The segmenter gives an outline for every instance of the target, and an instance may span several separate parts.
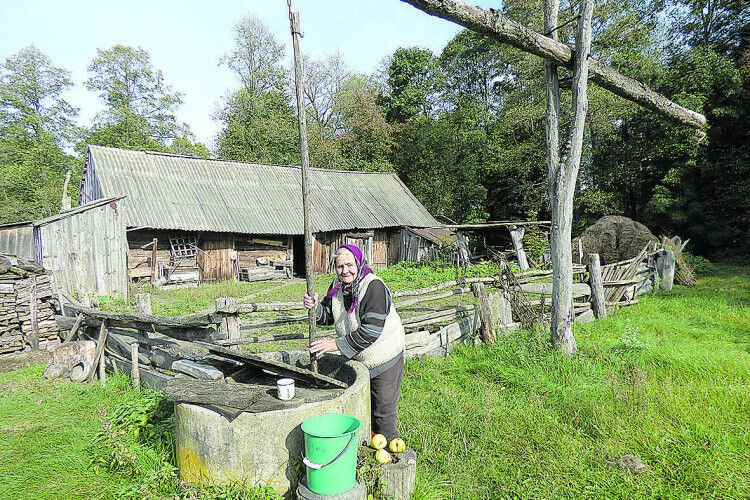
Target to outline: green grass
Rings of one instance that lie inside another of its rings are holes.
[[[459,346],[449,358],[408,361],[399,406],[401,433],[418,454],[417,498],[650,498],[750,498],[750,268],[719,266],[711,276],[700,279],[697,286],[643,297],[640,304],[621,310],[606,319],[574,328],[581,353],[570,358],[549,350],[546,331],[523,331],[501,339],[494,346]],[[112,377],[106,387],[43,380],[41,366],[0,375],[0,460],[2,471],[0,498],[138,497],[145,494],[194,498],[268,498],[268,492],[242,489],[185,490],[173,477],[168,434],[156,439],[123,440],[135,456],[135,466],[106,466],[101,457],[112,456],[112,447],[103,446],[98,408],[105,408],[110,418],[139,409],[147,405],[149,392],[135,393],[122,377]],[[638,456],[649,468],[636,475],[618,464],[625,453]],[[169,423],[168,414],[155,424]]]
[[[590,325],[576,325],[575,333],[581,353],[572,359],[548,350],[545,332],[522,332],[485,348],[462,347],[445,360],[424,360],[408,362],[399,408],[402,433],[421,458],[417,488],[420,498],[483,498],[503,496],[580,498],[701,497],[746,498],[750,496],[750,271],[746,268],[721,269],[721,274],[702,279],[695,288],[677,287],[673,292],[643,298],[641,303]],[[650,467],[637,476],[617,465],[624,454],[637,455]]]

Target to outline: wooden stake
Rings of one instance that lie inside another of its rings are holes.
[[[134,388],[140,388],[140,371],[138,359],[139,346],[138,342],[134,342],[130,344],[131,348],[131,376],[132,384]]]
[[[92,380],[97,370],[100,358],[103,354],[106,342],[108,331],[105,324],[107,322],[101,321],[99,337],[97,343],[94,360],[87,376],[86,381]]]
[[[104,386],[105,385],[106,385],[106,355],[103,351],[102,354],[99,360],[99,373],[100,385]]]
[[[152,284],[156,281],[157,277],[157,251],[158,239],[154,238],[152,241],[152,245],[151,268],[151,282]]]
[[[83,314],[79,313],[77,316],[76,321],[69,333],[67,337],[62,343],[67,343],[73,340],[77,333],[83,322],[84,318]]]
[[[303,62],[300,46],[301,28],[299,13],[292,11],[291,0],[287,0],[293,44],[295,75],[295,82],[297,107],[302,180],[302,191],[303,205],[307,292],[310,297],[314,297],[313,262],[313,240],[311,220],[311,208],[309,196],[309,162],[306,123],[306,115],[304,97]],[[309,345],[315,341],[316,312],[314,308],[308,311],[309,327]],[[311,356],[311,369],[317,373],[317,360]]]
[[[594,315],[597,319],[607,315],[605,300],[602,274],[599,255],[596,253],[588,254],[588,266],[591,291],[591,304]]]
[[[478,301],[479,314],[481,321],[481,336],[484,343],[494,343],[496,339],[494,331],[494,324],[490,308],[490,304],[487,297],[485,286],[483,283],[473,283],[471,286],[473,292]]]

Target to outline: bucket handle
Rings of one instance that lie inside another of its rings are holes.
[[[307,457],[303,457],[303,464],[308,467],[314,470],[319,470],[332,464],[338,460],[342,456],[343,456],[350,446],[358,433],[354,432],[346,446],[343,449],[336,457],[327,463],[322,465],[310,461]]]

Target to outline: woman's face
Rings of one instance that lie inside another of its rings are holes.
[[[352,253],[348,251],[343,251],[340,255],[336,257],[335,263],[337,276],[340,282],[346,284],[350,284],[357,278],[358,270],[355,259]]]

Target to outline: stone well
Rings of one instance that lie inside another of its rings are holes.
[[[318,362],[320,373],[331,376],[350,385],[342,394],[331,399],[303,404],[296,407],[254,413],[246,412],[226,412],[219,408],[183,403],[175,403],[175,445],[180,476],[185,482],[206,484],[241,483],[249,485],[269,485],[283,495],[296,488],[298,481],[304,474],[302,462],[304,445],[301,423],[309,417],[330,413],[343,413],[355,416],[363,422],[359,442],[370,439],[370,389],[369,372],[363,364],[353,361],[343,363],[342,358],[327,355]],[[296,352],[268,353],[274,359],[308,367],[309,353],[300,351]],[[276,391],[269,386],[269,394]]]

